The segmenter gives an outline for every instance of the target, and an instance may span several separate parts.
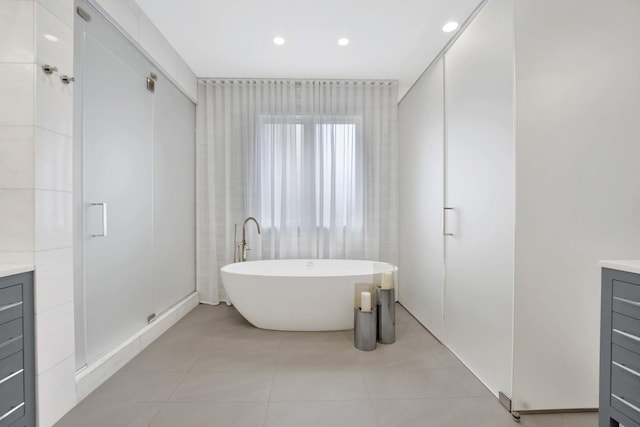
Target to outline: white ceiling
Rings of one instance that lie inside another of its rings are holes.
[[[400,81],[400,97],[405,93],[455,33],[443,33],[441,27],[448,21],[464,22],[481,0],[262,0],[183,0],[179,1],[135,0],[142,9],[199,77],[299,78],[334,79],[395,79]],[[276,46],[271,40],[277,35],[284,37],[287,41],[283,46]],[[345,47],[337,46],[337,39],[341,37],[348,37],[352,43]]]

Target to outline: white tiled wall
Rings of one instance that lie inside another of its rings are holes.
[[[75,356],[70,356],[41,374],[37,376],[38,388],[38,394],[37,399],[45,398],[47,400],[38,402],[38,423],[39,427],[50,427],[76,404],[75,375]]]
[[[31,252],[34,248],[34,194],[32,189],[2,189],[0,192],[0,251],[5,252],[19,251],[20,252]]]
[[[0,8],[0,63],[29,63],[33,62],[33,16],[34,3],[30,1],[2,1],[2,8]]]
[[[34,64],[30,63],[0,63],[0,75],[2,75],[2,79],[0,79],[0,91],[3,101],[0,106],[0,126],[32,126],[34,114]]]
[[[56,65],[61,73],[71,75],[73,67],[73,31],[71,25],[65,23],[53,13],[44,5],[38,4],[35,10],[36,22],[35,55],[37,63],[42,64],[48,63]],[[51,41],[42,36],[46,34],[54,35],[59,41]],[[42,2],[50,4],[52,2]]]
[[[33,177],[36,189],[68,192],[72,192],[72,138],[44,129],[36,128],[34,150],[35,160]]]
[[[73,282],[73,251],[71,247],[66,248],[38,251],[35,255],[35,263],[37,267],[35,274],[35,279],[37,283],[37,293],[35,299],[35,314],[41,314],[73,301],[73,291],[72,287],[66,285]]]
[[[2,1],[0,9],[0,72],[3,77],[0,81],[0,263],[33,263],[34,237],[34,196],[33,192],[34,180],[33,140],[34,92],[34,1]]]
[[[34,170],[34,242],[36,318],[36,350],[37,414],[39,427],[50,426],[76,404],[74,363],[75,357],[73,304],[72,213],[72,152],[73,84],[64,85],[57,74],[47,75],[41,71],[41,65],[46,64],[57,67],[58,73],[73,76],[73,0],[43,1],[36,2],[34,10],[35,86],[33,158]],[[58,41],[51,41],[45,38],[46,34],[55,36]]]
[[[74,355],[74,335],[68,333],[69,324],[73,325],[73,302],[70,301],[66,303],[44,311],[36,315],[36,327],[37,335],[38,357],[36,363],[36,374],[40,376],[66,359]]]
[[[34,170],[33,159],[34,155],[33,138],[34,129],[30,126],[0,126],[0,188],[7,189],[30,189],[34,187]]]
[[[41,1],[1,1],[0,14],[0,72],[4,76],[0,81],[0,208],[0,263],[35,263],[36,333],[36,356],[37,418],[40,426],[51,426],[75,404],[74,341],[72,255],[71,177],[72,95],[73,85],[64,85],[56,75],[44,75],[40,66],[46,63],[57,67],[61,73],[73,75],[73,0]],[[57,37],[56,43],[44,38],[45,33]]]
[[[72,194],[69,192],[44,190],[35,190],[35,252],[56,249],[67,248],[72,246]]]
[[[73,0],[0,0],[0,133],[0,263],[17,263],[36,264],[35,278],[37,417],[39,427],[50,427],[76,404],[73,279],[72,214],[72,174],[73,84],[63,85],[58,75],[45,75],[40,66],[46,64],[58,67],[58,73],[73,76],[73,25],[75,9]],[[164,70],[195,101],[197,92],[197,81],[195,75],[132,0],[97,0],[101,5],[144,51],[156,60]],[[46,40],[45,34],[54,35],[58,41]]]

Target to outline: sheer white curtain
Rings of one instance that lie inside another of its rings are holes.
[[[345,81],[225,80],[200,80],[197,119],[197,236],[198,288],[203,302],[216,303],[227,300],[218,269],[233,260],[234,224],[238,224],[238,235],[242,232],[242,223],[247,216],[255,216],[262,225],[262,235],[258,236],[252,224],[247,228],[251,249],[249,259],[296,258],[342,258],[378,260],[396,263],[397,249],[396,183],[397,117],[397,82]]]

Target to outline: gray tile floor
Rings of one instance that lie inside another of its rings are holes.
[[[430,427],[515,427],[511,417],[484,387],[445,347],[440,344],[399,305],[396,312],[397,342],[391,345],[379,345],[374,352],[363,352],[353,348],[353,331],[325,332],[279,332],[256,329],[246,322],[233,307],[200,305],[146,349],[63,418],[56,427],[142,426],[299,427],[329,426]],[[522,415],[521,427],[597,427],[597,415],[593,413],[576,414]]]

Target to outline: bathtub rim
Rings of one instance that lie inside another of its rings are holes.
[[[329,259],[325,258],[317,259],[303,258],[299,259],[295,259],[282,259],[260,260],[256,260],[232,263],[226,264],[219,269],[221,273],[232,274],[236,274],[245,276],[266,277],[317,278],[355,277],[359,276],[380,274],[383,272],[397,273],[398,267],[391,263],[380,261],[349,259]],[[249,264],[272,262],[285,262],[287,261],[313,262],[322,261],[337,261],[348,262],[369,263],[373,265],[378,264],[382,264],[390,267],[390,269],[381,271],[373,272],[369,271],[350,274],[303,275],[299,274],[285,274],[281,271],[276,274],[270,274],[262,272],[252,271],[248,268],[247,271],[231,271],[231,267]]]

